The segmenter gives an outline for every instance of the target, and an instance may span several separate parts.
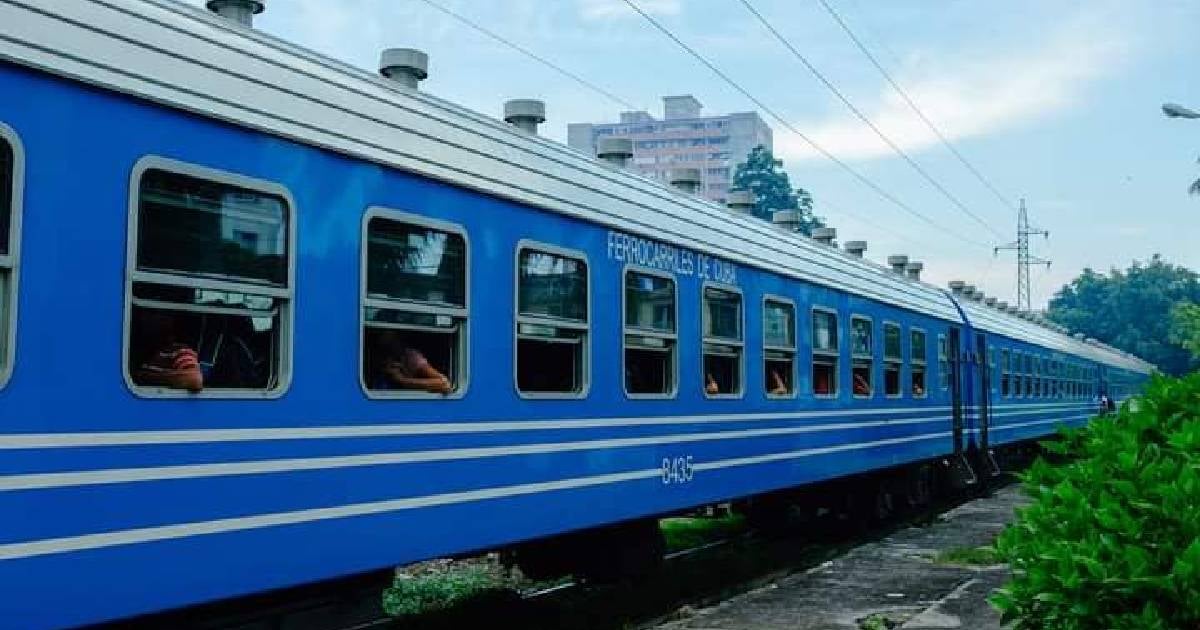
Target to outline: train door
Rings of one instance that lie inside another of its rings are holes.
[[[964,416],[963,412],[964,396],[964,382],[963,375],[964,363],[962,353],[963,347],[960,328],[953,327],[949,329],[947,356],[949,371],[949,387],[951,396],[952,420],[952,436],[954,453],[950,462],[950,479],[955,487],[962,488],[973,485],[977,482],[977,478],[966,456],[964,437]]]
[[[977,445],[978,450],[976,470],[987,476],[994,476],[1000,473],[999,467],[993,457],[990,447],[989,431],[992,417],[991,402],[992,382],[991,363],[988,351],[986,334],[976,333],[976,353],[974,365],[978,366],[977,411],[978,432]]]
[[[949,332],[948,343],[949,383],[952,407],[952,424],[954,451],[956,455],[960,454],[964,451],[963,430],[964,421],[963,416],[963,391],[960,330],[952,327]]]

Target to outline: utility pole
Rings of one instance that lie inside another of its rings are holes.
[[[1033,256],[1030,249],[1029,236],[1034,235],[1041,235],[1048,240],[1049,231],[1032,228],[1029,223],[1025,200],[1021,198],[1018,219],[1017,240],[1008,244],[994,248],[994,256],[998,256],[998,252],[1013,250],[1017,251],[1017,265],[1018,269],[1017,286],[1017,305],[1020,310],[1032,310],[1030,269],[1031,265],[1045,265],[1048,269],[1051,264],[1051,260]]]

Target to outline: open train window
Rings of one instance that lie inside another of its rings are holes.
[[[707,397],[741,396],[743,391],[743,306],[741,293],[734,288],[706,285],[702,292],[702,317],[704,392]]]
[[[148,396],[204,395],[217,397],[278,396],[286,389],[290,376],[290,332],[293,295],[292,264],[292,204],[282,186],[159,158],[145,158],[135,169],[131,209],[125,359],[127,381],[136,394]]]
[[[927,394],[927,358],[926,335],[925,331],[913,328],[910,332],[910,354],[911,358],[910,381],[910,393],[915,398],[925,398]]]
[[[949,389],[950,375],[950,370],[948,358],[948,351],[946,335],[938,335],[938,360],[939,384],[940,389],[945,390]]]
[[[678,359],[677,352],[677,306],[676,283],[672,277],[648,270],[627,269],[625,273],[624,304],[624,382],[627,395],[639,398],[673,398],[677,390]]]
[[[782,298],[766,297],[763,304],[764,382],[766,393],[769,397],[789,397],[795,395],[795,364],[796,348],[795,307],[793,303]]]
[[[884,338],[884,384],[885,396],[894,398],[902,396],[901,385],[901,374],[903,361],[902,348],[902,328],[897,324],[884,322],[883,326]]]
[[[370,398],[461,397],[465,392],[469,374],[467,362],[468,322],[468,246],[465,232],[460,226],[388,209],[370,208],[364,216],[361,289],[362,345],[360,363],[362,387]]]
[[[581,397],[586,395],[589,384],[589,317],[590,313],[588,265],[584,254],[540,244],[524,243],[517,248],[516,384],[518,392],[524,396],[556,396]]]
[[[814,308],[812,314],[812,379],[813,395],[821,397],[835,397],[838,392],[838,362],[840,350],[837,314],[832,311]]]
[[[863,316],[851,316],[851,369],[852,393],[855,398],[870,398],[873,393],[873,363],[874,359],[873,332],[873,323],[870,319]]]
[[[988,363],[987,378],[988,382],[987,386],[993,395],[996,391],[996,383],[998,380],[997,369],[996,350],[995,346],[989,346],[987,359]]]
[[[1000,394],[1004,397],[1011,397],[1012,393],[1010,378],[1011,374],[1010,351],[1002,348],[1000,362]]]
[[[22,175],[22,162],[16,135],[0,123],[0,387],[6,384],[12,368],[15,334],[15,317],[18,246],[18,225],[20,210],[20,190]]]

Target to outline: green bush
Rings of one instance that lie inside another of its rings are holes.
[[[997,552],[1013,566],[1014,578],[992,596],[992,603],[1014,627],[1023,629],[1200,628],[1200,373],[1179,379],[1155,377],[1135,405],[1125,404],[1116,414],[1093,420],[1087,429],[1064,432],[1063,440],[1046,445],[1048,449],[1067,457],[1057,466],[1040,459],[1023,476],[1024,487],[1034,501],[996,541]]]
[[[442,572],[416,576],[398,575],[395,579],[392,587],[385,589],[383,595],[383,608],[387,614],[398,617],[432,613],[448,609],[492,591],[500,590],[506,587],[501,578],[484,567],[467,565]]]

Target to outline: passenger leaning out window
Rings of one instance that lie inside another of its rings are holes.
[[[203,378],[197,353],[194,349],[177,341],[174,317],[168,313],[137,309],[135,313],[136,322],[133,328],[140,337],[134,340],[136,370],[133,376],[138,385],[164,387],[198,392],[203,389]]]
[[[377,353],[376,378],[373,389],[397,389],[423,391],[439,394],[448,394],[453,392],[454,388],[450,380],[430,363],[421,351],[404,343],[398,334],[392,331],[382,331],[376,336],[374,349]]]

